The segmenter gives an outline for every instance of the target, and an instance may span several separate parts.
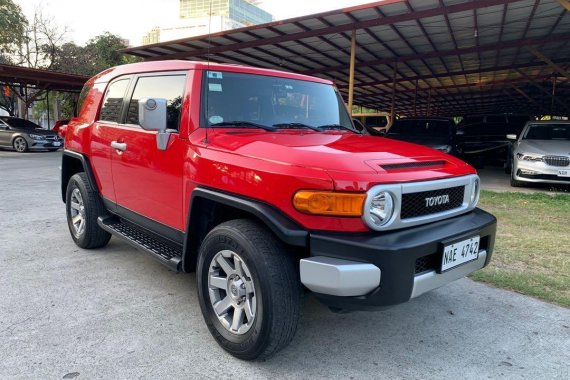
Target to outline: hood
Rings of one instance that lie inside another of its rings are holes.
[[[310,131],[304,132],[291,130],[274,132],[253,132],[239,131],[218,130],[209,137],[209,147],[230,152],[244,156],[277,162],[285,164],[324,170],[330,173],[335,172],[384,173],[397,169],[415,170],[419,167],[426,168],[425,162],[438,162],[440,166],[438,170],[444,168],[456,168],[468,166],[464,163],[453,157],[423,146],[380,137],[341,132],[329,132],[317,133]],[[425,164],[413,165],[420,162]],[[446,173],[439,176],[445,177]],[[391,168],[386,169],[383,165]]]
[[[570,140],[522,140],[518,146],[517,151],[521,153],[531,153],[543,155],[553,155],[570,156]]]
[[[45,136],[57,136],[57,133],[53,131],[49,130],[41,129],[19,128],[17,128],[11,127],[11,129],[30,134],[35,134]]]

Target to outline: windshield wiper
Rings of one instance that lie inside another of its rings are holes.
[[[340,124],[327,124],[316,127],[320,130],[329,129],[335,129],[348,130],[355,133],[360,133],[351,128]]]
[[[294,122],[290,123],[283,123],[273,124],[273,127],[282,128],[305,128],[313,130],[318,132],[322,131],[317,127],[316,127],[302,123]]]
[[[265,125],[247,121],[226,121],[228,122],[223,122],[211,124],[212,127],[235,127],[254,128],[258,128],[263,129],[267,131],[275,131],[278,129],[277,128]]]

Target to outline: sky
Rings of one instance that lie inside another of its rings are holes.
[[[12,0],[20,6],[28,19],[32,19],[36,8],[40,7],[43,13],[56,22],[59,26],[68,28],[67,40],[83,46],[87,40],[108,31],[129,40],[132,46],[139,46],[142,40],[142,36],[155,26],[167,26],[174,23],[178,16],[178,8],[179,0]],[[372,0],[261,0],[259,6],[273,15],[276,20],[280,20],[372,2]]]

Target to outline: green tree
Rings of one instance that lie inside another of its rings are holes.
[[[123,64],[141,61],[137,57],[127,56],[120,53],[119,50],[127,47],[125,41],[118,36],[114,35],[109,32],[104,33],[89,40],[85,48],[92,59],[92,62],[95,72],[99,72],[111,67]]]
[[[1,55],[13,53],[24,42],[25,36],[25,32],[27,25],[27,21],[21,10],[20,6],[16,5],[12,0],[0,0],[0,53]],[[7,60],[7,56],[4,56],[4,60]]]

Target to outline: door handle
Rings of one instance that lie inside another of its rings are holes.
[[[125,143],[120,143],[116,141],[112,141],[110,145],[113,148],[120,151],[126,151],[127,148],[127,144]]]

